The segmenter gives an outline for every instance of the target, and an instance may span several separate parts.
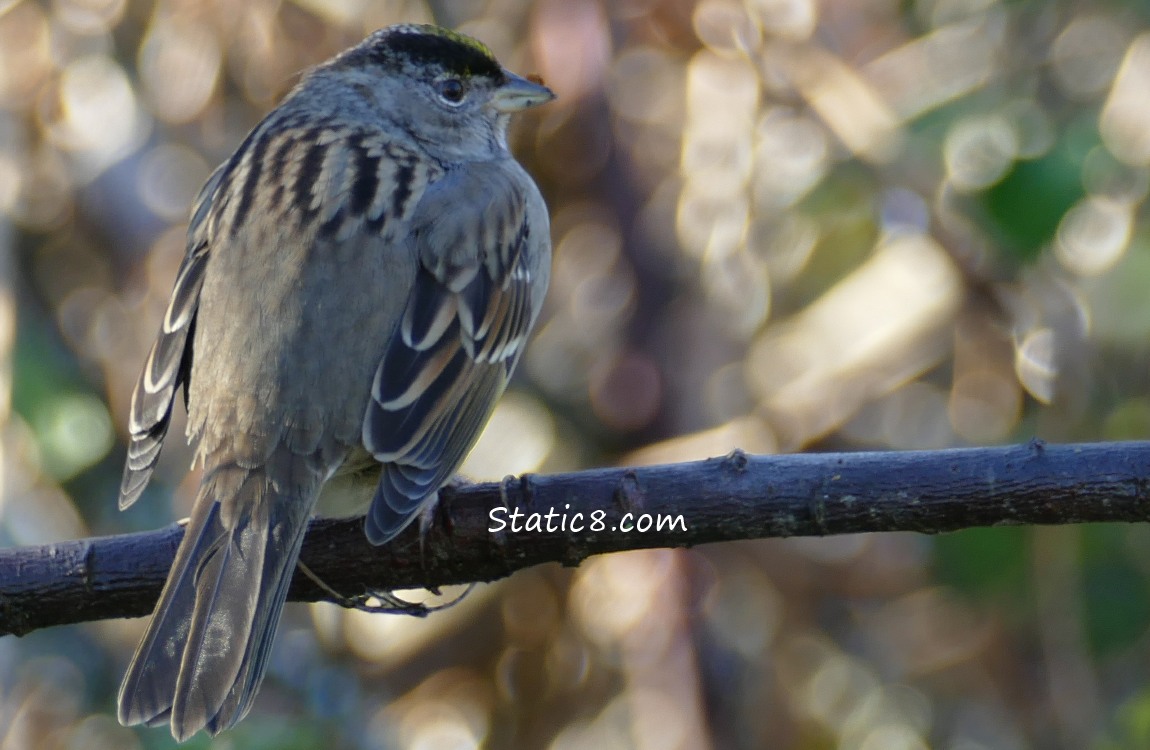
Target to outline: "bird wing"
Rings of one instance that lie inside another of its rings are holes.
[[[187,253],[180,267],[174,289],[157,338],[151,349],[142,372],[133,392],[129,420],[129,442],[119,497],[119,509],[126,509],[138,500],[151,477],[169,426],[175,394],[182,385],[186,387],[190,376],[195,323],[209,252],[207,220],[214,194],[224,172],[221,166],[209,179],[201,190],[194,205],[188,233]]]
[[[382,544],[403,529],[457,469],[481,431],[518,360],[542,302],[549,270],[549,226],[545,207],[535,185],[513,161],[472,165],[451,171],[428,189],[414,215],[413,232],[419,264],[406,308],[385,349],[374,379],[363,427],[364,446],[383,464],[382,476],[367,519],[366,532],[371,543]]]

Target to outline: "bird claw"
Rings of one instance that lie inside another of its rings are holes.
[[[421,602],[414,602],[404,599],[391,591],[383,591],[373,590],[347,600],[350,604],[350,608],[369,613],[398,614],[404,614],[417,617],[424,617],[429,614],[453,607],[465,598],[473,590],[475,583],[470,583],[459,595],[443,603],[431,605]],[[438,588],[427,588],[428,591],[438,596],[442,595]],[[377,600],[380,604],[370,604],[371,599]]]
[[[412,602],[404,599],[391,591],[370,589],[361,594],[346,596],[336,591],[319,577],[303,561],[297,561],[297,565],[302,573],[327,595],[329,601],[341,607],[374,614],[402,614],[417,617],[424,617],[431,613],[452,607],[468,595],[474,587],[475,583],[469,583],[462,593],[454,598],[441,604],[431,605],[421,602]],[[425,589],[435,596],[443,596],[438,586],[429,586]],[[371,600],[376,600],[379,604],[371,604]]]
[[[416,617],[424,617],[434,610],[421,602],[412,602],[405,600],[389,591],[378,591],[372,590],[359,595],[343,599],[339,604],[345,608],[373,614],[403,614]],[[373,600],[379,603],[373,605]]]

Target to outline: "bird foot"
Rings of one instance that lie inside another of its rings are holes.
[[[475,584],[471,583],[459,595],[444,603],[430,605],[426,603],[409,601],[388,590],[368,590],[360,594],[350,596],[339,593],[319,577],[301,560],[297,564],[302,573],[307,577],[328,596],[328,600],[346,609],[353,609],[374,614],[401,614],[418,617],[424,617],[431,613],[452,607],[469,594]],[[437,596],[442,595],[438,588],[428,587],[428,591]]]

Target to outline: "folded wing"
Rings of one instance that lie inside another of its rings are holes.
[[[545,208],[533,183],[519,170],[499,164],[477,166],[451,174],[429,189],[416,215],[414,237],[421,263],[403,317],[387,345],[373,383],[363,429],[364,446],[383,464],[381,479],[365,526],[369,540],[380,545],[401,531],[452,476],[479,435],[519,359],[545,291],[549,257],[549,231]],[[548,243],[541,253],[530,250],[532,243]]]
[[[188,251],[181,265],[170,301],[158,337],[154,343],[133,393],[129,419],[129,435],[128,453],[120,489],[119,508],[124,509],[136,502],[150,479],[169,426],[175,394],[182,385],[186,387],[191,367],[195,323],[204,276],[209,256],[206,224],[212,197],[223,170],[218,168],[202,189],[195,204],[189,229]]]

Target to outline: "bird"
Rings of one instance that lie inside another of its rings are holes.
[[[486,45],[461,33],[430,25],[404,24],[384,28],[309,71],[211,175],[192,205],[185,252],[162,323],[133,393],[119,506],[125,510],[141,496],[155,468],[180,388],[188,416],[186,436],[202,473],[190,517],[153,615],[122,681],[117,714],[122,725],[168,725],[177,742],[205,729],[213,737],[246,716],[260,687],[309,518],[328,480],[369,464],[373,483],[364,529],[371,544],[383,545],[432,507],[479,436],[524,350],[548,287],[551,252],[549,214],[540,189],[508,149],[507,131],[511,115],[555,98],[538,77],[521,77],[504,68]]]

